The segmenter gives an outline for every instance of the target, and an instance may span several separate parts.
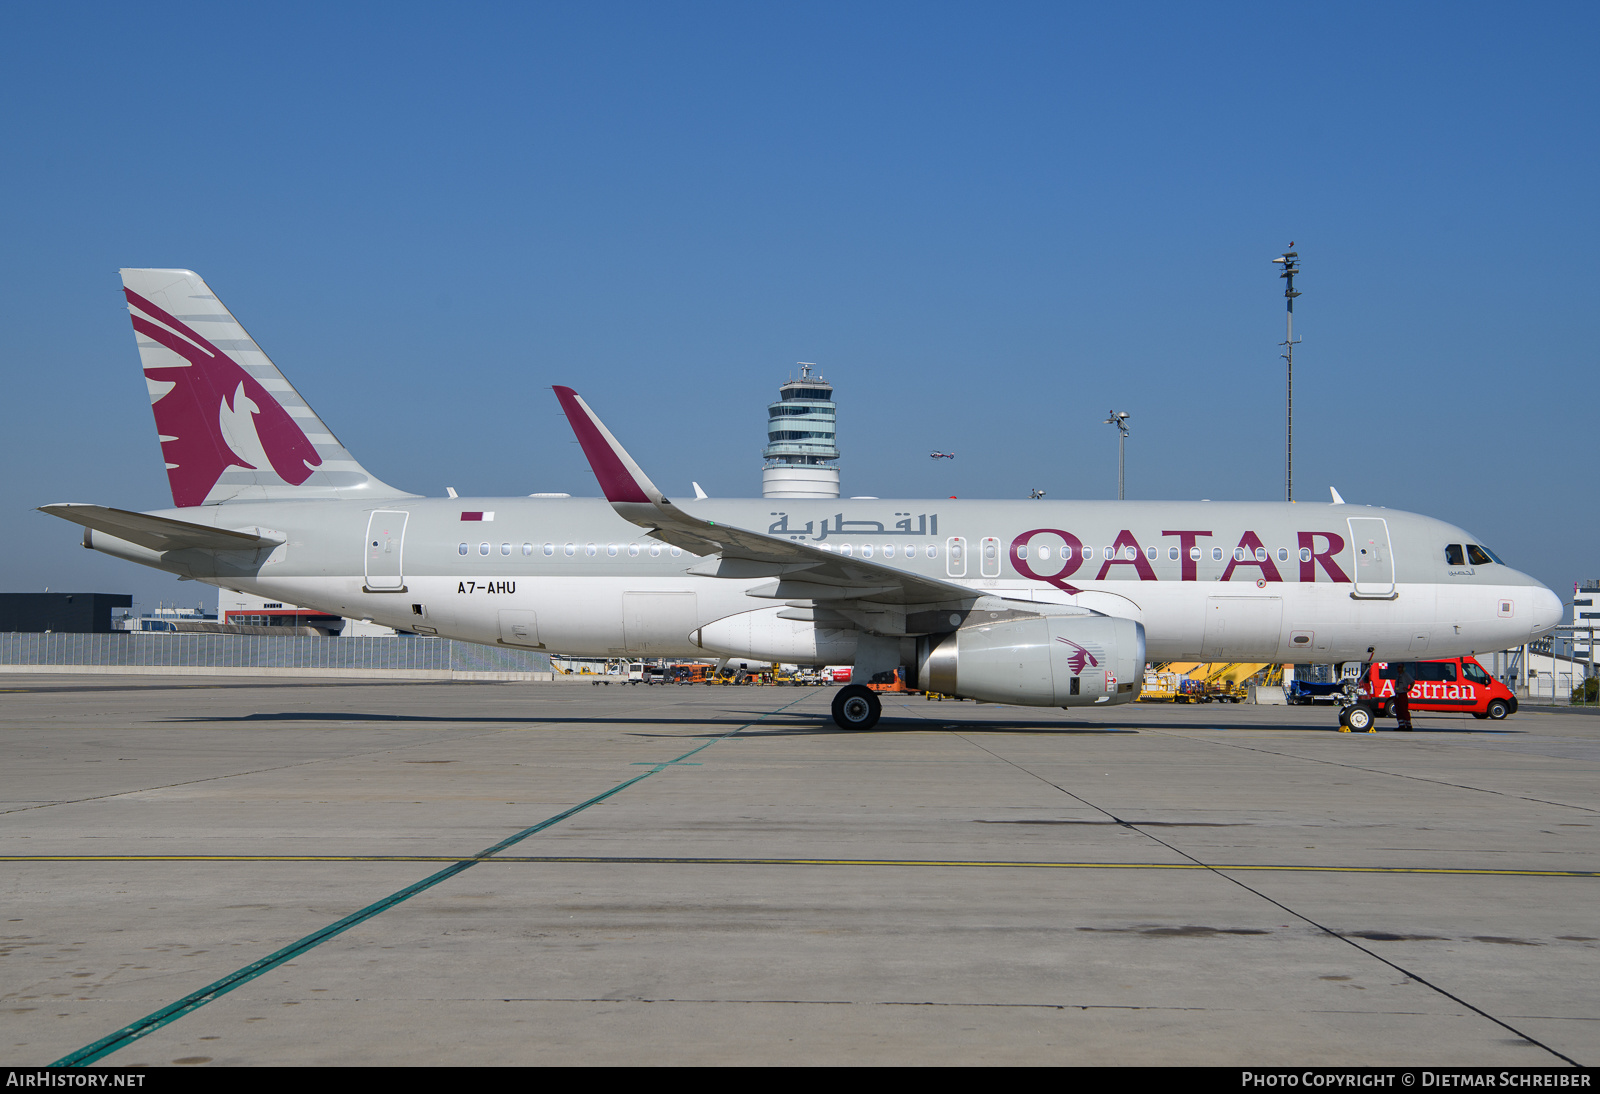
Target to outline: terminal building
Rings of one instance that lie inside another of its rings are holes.
[[[177,605],[169,605],[163,602],[155,609],[146,611],[136,616],[129,612],[125,613],[114,624],[115,629],[130,632],[153,633],[169,633],[212,630],[217,629],[216,612],[207,612],[202,604],[196,604],[193,608]]]
[[[812,374],[813,364],[801,362],[801,379],[791,380],[780,387],[780,400],[768,405],[768,443],[763,450],[763,498],[836,498],[840,496],[839,452],[836,435],[836,410],[832,385]]]
[[[223,588],[219,593],[219,612],[226,630],[248,633],[334,637],[383,637],[406,633],[368,620],[348,618]]]

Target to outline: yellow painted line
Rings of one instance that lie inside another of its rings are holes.
[[[1600,877],[1600,871],[1420,867],[1342,866],[1291,864],[1219,864],[1135,862],[1072,862],[1060,861],[862,859],[658,856],[549,856],[299,855],[31,855],[23,856],[0,856],[0,862],[43,862],[308,863],[391,862],[398,863],[463,862],[541,864],[636,864],[831,866],[1109,870],[1199,870],[1277,872],[1591,878]]]

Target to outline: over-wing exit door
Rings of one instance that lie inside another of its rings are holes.
[[[396,592],[405,591],[403,576],[403,550],[404,534],[408,518],[408,512],[377,510],[370,515],[365,547],[365,575],[364,592]]]

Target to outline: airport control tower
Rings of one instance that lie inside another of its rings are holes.
[[[801,379],[788,381],[780,389],[780,401],[769,404],[768,443],[763,451],[763,498],[838,498],[840,483],[836,434],[836,408],[832,386],[820,377],[811,375],[814,364],[800,361]]]

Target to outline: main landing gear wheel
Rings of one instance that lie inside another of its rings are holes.
[[[881,703],[876,693],[863,685],[853,684],[842,688],[832,701],[832,716],[837,725],[843,729],[858,730],[872,729],[877,723],[881,714]]]

